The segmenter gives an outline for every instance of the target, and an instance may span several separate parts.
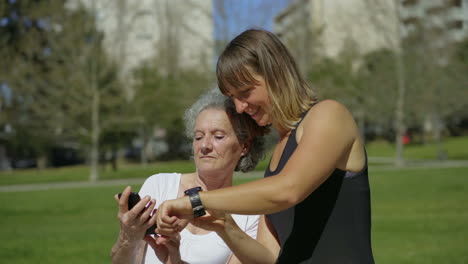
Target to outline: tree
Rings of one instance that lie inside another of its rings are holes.
[[[147,64],[139,68],[135,72],[135,95],[132,101],[132,113],[138,121],[139,133],[140,137],[143,141],[143,145],[142,150],[146,149],[150,140],[154,133],[155,128],[159,127],[167,130],[167,137],[174,138],[177,140],[168,140],[169,150],[172,156],[165,155],[169,158],[183,157],[179,144],[185,139],[183,126],[181,126],[180,119],[184,112],[202,92],[212,87],[214,82],[213,75],[210,75],[188,70],[179,70],[177,78],[160,73],[158,66]],[[146,153],[142,151],[141,156],[142,162],[144,165],[147,161]]]
[[[13,90],[15,97],[21,101],[23,110],[14,109],[15,114],[23,116],[27,120],[23,129],[31,131],[41,130],[47,132],[51,141],[56,142],[62,142],[69,141],[80,142],[89,148],[90,176],[90,181],[96,181],[98,177],[99,139],[102,131],[108,126],[121,120],[125,113],[122,89],[117,78],[118,68],[108,57],[102,47],[102,33],[96,30],[95,17],[82,7],[71,9],[65,8],[62,1],[38,1],[18,6],[27,17],[36,17],[36,27],[20,35],[17,41],[20,45],[15,45],[11,43],[5,47],[4,51],[11,54],[10,61],[19,65],[2,78]],[[16,124],[15,128],[22,127]]]
[[[452,32],[449,26],[452,21],[450,9],[450,5],[446,4],[435,5],[422,11],[428,15],[420,19],[412,22],[413,28],[412,32],[404,39],[403,44],[405,51],[405,61],[408,77],[409,97],[414,99],[412,105],[412,114],[420,120],[414,120],[422,124],[426,123],[430,125],[436,148],[437,157],[442,160],[448,156],[442,148],[441,141],[443,130],[445,130],[445,121],[458,112],[462,107],[466,106],[466,100],[464,100],[466,93],[463,88],[459,84],[460,78],[456,77],[460,75],[459,68],[449,64],[451,58],[456,51],[457,43],[450,34]]]

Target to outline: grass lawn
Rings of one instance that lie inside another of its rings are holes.
[[[442,140],[442,149],[447,152],[448,159],[459,160],[468,160],[468,135],[463,137],[456,137],[446,138]],[[434,143],[429,143],[425,144],[409,144],[404,147],[404,157],[407,159],[428,159],[433,160],[437,159],[436,147]],[[395,146],[389,142],[383,141],[375,141],[371,142],[366,146],[369,156],[386,157],[395,157]]]
[[[468,263],[468,253],[466,242],[468,235],[468,168],[398,170],[386,171],[371,171],[372,219],[373,219],[372,238],[376,263],[409,263]]]
[[[468,168],[381,170],[371,169],[372,209],[373,224],[372,229],[373,246],[376,263],[425,263],[468,263],[468,251],[466,245],[468,234],[468,174]],[[0,193],[0,236],[3,240],[0,244],[0,258],[10,263],[110,263],[109,252],[118,232],[118,222],[116,216],[116,206],[112,196],[123,189],[124,185],[120,186],[43,191]],[[133,186],[136,190],[141,186]],[[238,182],[246,180],[242,178]]]

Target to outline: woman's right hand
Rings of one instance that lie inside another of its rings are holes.
[[[142,240],[145,234],[146,230],[154,224],[155,224],[156,220],[155,214],[151,215],[155,207],[156,201],[148,196],[146,196],[142,199],[130,210],[128,210],[128,202],[129,196],[131,192],[131,187],[129,186],[123,190],[120,200],[117,194],[114,197],[119,206],[118,217],[120,224],[120,230],[119,239],[127,243],[135,243]]]

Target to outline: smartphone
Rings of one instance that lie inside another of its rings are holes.
[[[128,210],[131,210],[141,199],[141,198],[138,193],[134,192],[131,192],[128,199]],[[154,225],[147,229],[147,230],[145,234],[146,235],[156,234],[155,229],[156,229],[156,225]],[[119,193],[118,196],[119,200],[121,197],[122,193]]]

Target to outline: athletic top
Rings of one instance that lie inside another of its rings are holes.
[[[225,264],[231,256],[232,252],[220,237],[214,231],[204,235],[195,235],[184,228],[181,232],[180,252],[182,260],[192,264]],[[162,173],[156,174],[148,178],[143,185],[139,193],[141,197],[149,195],[156,200],[156,208],[164,201],[177,198],[180,182],[181,174],[177,173]],[[256,239],[258,224],[258,216],[252,215],[231,215],[240,228],[250,236]],[[146,252],[144,263],[150,264],[161,263],[150,246],[148,246]]]
[[[371,227],[370,208],[370,193],[368,177],[367,156],[364,169],[357,173],[335,169],[326,181],[322,184],[303,201],[291,208],[275,213],[266,216],[275,228],[281,245],[281,250],[277,263],[305,263],[370,264],[374,263],[371,245],[370,231]],[[268,166],[264,177],[276,175],[281,171],[297,147],[296,130],[301,120],[291,132],[277,167],[275,171],[271,171]]]

